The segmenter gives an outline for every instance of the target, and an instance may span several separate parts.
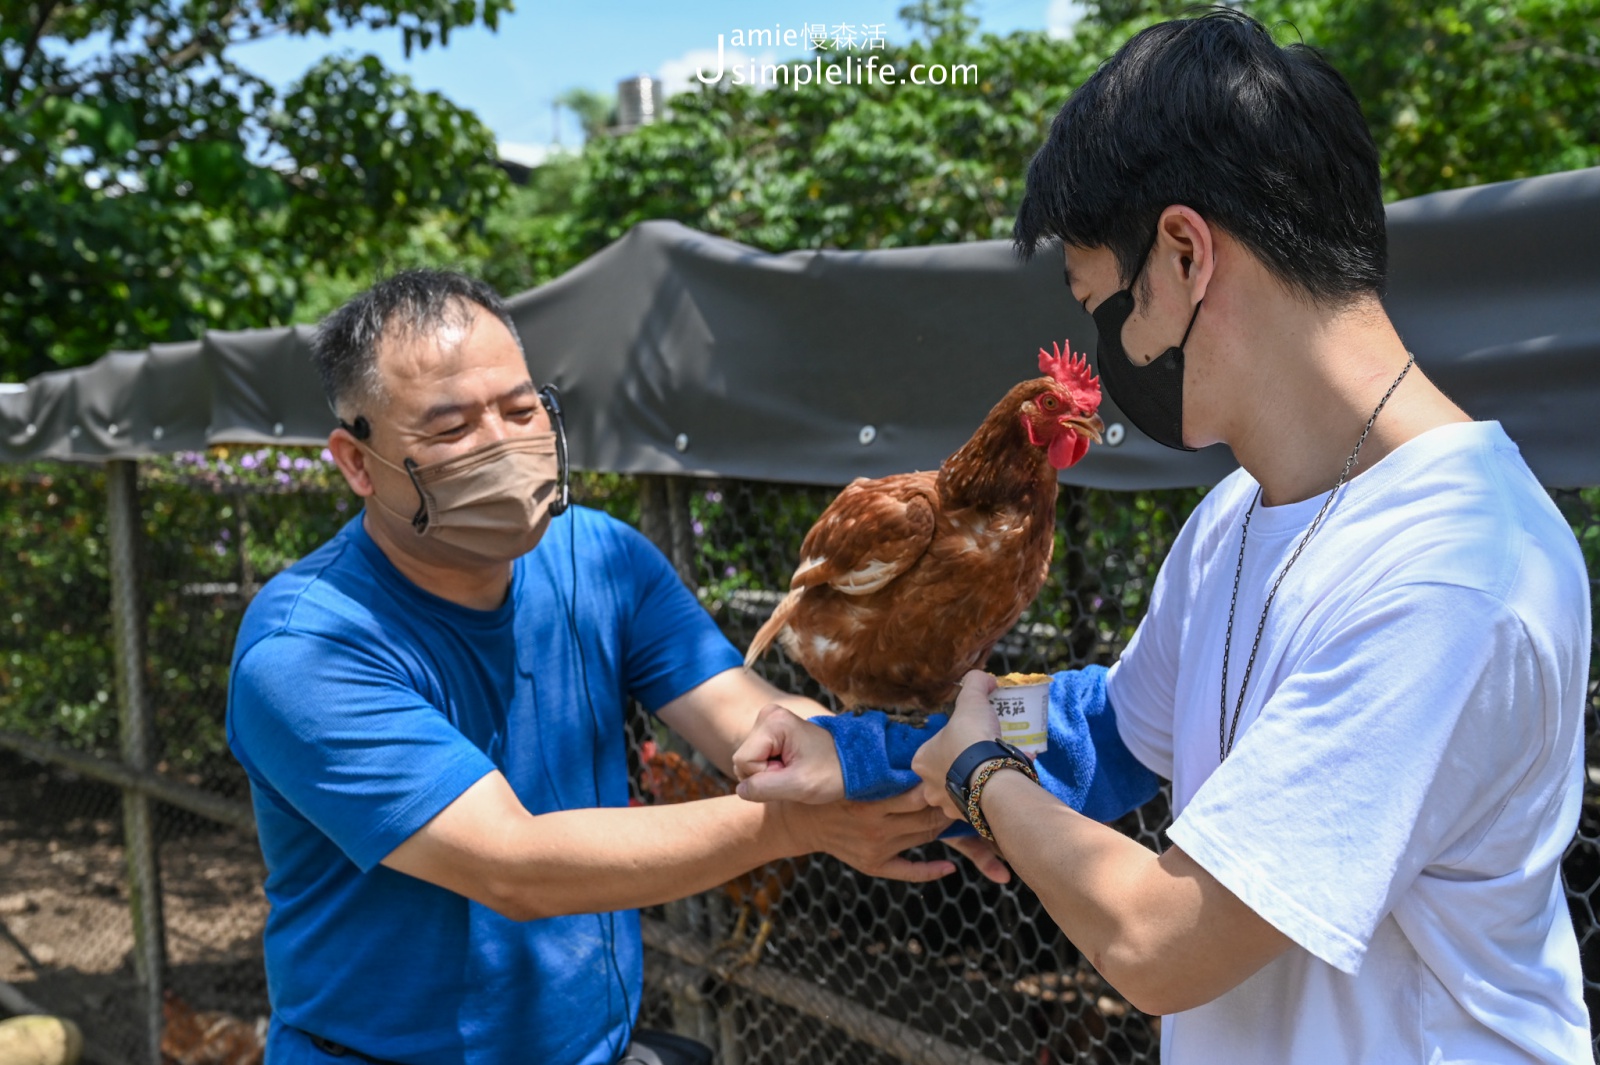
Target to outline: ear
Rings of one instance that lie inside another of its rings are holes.
[[[1157,247],[1152,256],[1153,264],[1161,264],[1170,268],[1170,274],[1178,284],[1187,289],[1195,303],[1204,298],[1215,269],[1217,231],[1197,212],[1187,206],[1171,205],[1163,211],[1158,221]]]
[[[344,428],[335,428],[328,438],[328,449],[353,492],[364,499],[375,493],[365,461],[366,455],[353,436]]]

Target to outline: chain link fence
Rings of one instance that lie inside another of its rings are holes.
[[[34,1005],[75,1019],[86,1033],[89,1059],[110,1063],[258,1061],[268,1007],[260,943],[267,907],[244,774],[228,753],[223,730],[228,660],[242,610],[264,581],[331,535],[358,507],[316,452],[264,448],[193,455],[102,468],[44,463],[9,469],[0,487],[0,729],[0,1009]],[[968,869],[926,886],[867,879],[827,856],[810,856],[760,873],[758,903],[738,884],[645,912],[646,988],[640,1023],[679,1030],[716,1047],[721,1065],[782,1061],[822,1065],[1154,1062],[1160,1021],[1136,1012],[1080,957],[1023,884],[995,885]],[[833,489],[684,478],[584,475],[578,498],[637,525],[660,546],[736,645],[743,647],[786,587],[802,538]],[[1115,659],[1141,618],[1156,571],[1201,490],[1129,494],[1063,488],[1051,580],[990,661],[992,671],[1048,671]],[[1564,868],[1582,946],[1591,1015],[1600,1015],[1600,952],[1591,949],[1600,898],[1600,814],[1590,796]],[[1600,490],[1552,492],[1583,544],[1596,603],[1600,594]],[[636,706],[627,719],[636,799],[658,800],[641,782],[639,751],[644,741],[693,757]],[[1166,793],[1117,827],[1155,849],[1164,845]],[[803,672],[774,651],[761,667],[778,686],[828,700]],[[1590,783],[1600,782],[1600,683],[1590,683]],[[119,542],[118,499],[131,517]]]

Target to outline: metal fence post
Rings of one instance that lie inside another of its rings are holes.
[[[144,680],[144,619],[138,581],[141,523],[137,483],[137,462],[130,460],[112,460],[106,466],[114,650],[123,762],[136,771],[150,772],[154,765],[153,737]],[[147,1026],[146,1058],[151,1065],[161,1064],[162,1000],[165,948],[164,923],[150,798],[139,790],[123,789],[122,798],[130,909],[133,927],[135,972],[142,989]]]
[[[672,563],[679,576],[691,590],[695,588],[693,565],[693,546],[687,504],[689,494],[680,477],[642,474],[637,476],[640,505],[640,531],[655,544]],[[720,1046],[718,1019],[712,1004],[692,981],[670,981],[667,986],[675,1026],[680,1032],[726,1053],[726,1047]],[[692,896],[667,903],[663,908],[667,924],[678,933],[697,934],[707,918],[705,896]],[[687,757],[693,754],[691,747],[675,734],[666,739],[665,747]]]
[[[698,583],[696,568],[694,536],[692,529],[693,519],[690,507],[691,482],[687,477],[666,477],[667,516],[670,533],[670,549],[669,556],[680,577],[691,590],[697,589]]]

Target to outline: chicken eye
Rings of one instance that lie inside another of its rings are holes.
[[[1059,400],[1053,393],[1045,393],[1040,400],[1040,406],[1047,411],[1053,411],[1057,409],[1059,405]]]

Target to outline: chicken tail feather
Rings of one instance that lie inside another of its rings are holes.
[[[803,590],[789,592],[779,603],[769,618],[760,628],[750,642],[745,658],[744,663],[747,668],[752,667],[768,649],[784,628],[797,605]]]

